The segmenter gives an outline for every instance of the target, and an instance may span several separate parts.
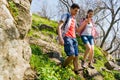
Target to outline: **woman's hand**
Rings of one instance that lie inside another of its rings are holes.
[[[85,20],[86,23],[90,23],[91,22],[91,18],[89,18]]]

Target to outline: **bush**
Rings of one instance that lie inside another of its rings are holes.
[[[114,73],[114,78],[115,76],[116,80],[119,80],[120,78],[120,73],[119,72],[115,72],[117,73]]]
[[[33,44],[32,46],[31,44],[32,54],[37,55],[41,55],[43,53],[39,46]]]

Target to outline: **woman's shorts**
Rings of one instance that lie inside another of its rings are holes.
[[[94,40],[93,36],[90,36],[82,35],[81,38],[84,44],[87,44],[94,45]]]

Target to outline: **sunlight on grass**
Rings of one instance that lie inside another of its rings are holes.
[[[32,56],[30,62],[30,63],[32,67],[32,68],[36,70],[38,75],[38,80],[69,80],[70,77],[73,77],[80,80],[80,77],[74,74],[74,72],[69,68],[62,68],[56,65],[55,62],[49,60],[48,56],[44,54],[43,53],[40,48],[40,47],[35,45],[31,45],[32,52]]]
[[[39,16],[35,14],[32,15],[32,20],[33,22],[32,26],[38,26],[42,24],[46,24],[55,28],[58,26],[57,22],[49,20],[46,19]]]
[[[72,77],[76,79],[74,80],[81,80],[79,76],[75,75],[73,71],[70,69],[74,67],[72,66],[68,66],[68,68],[62,68],[56,65],[56,63],[50,60],[47,55],[43,54],[42,50],[43,48],[36,45],[31,45],[32,52],[32,56],[30,62],[32,68],[37,71],[38,79],[36,80],[69,80],[71,76]],[[95,46],[94,53],[95,53],[94,56],[95,61],[94,65],[96,70],[97,68],[97,71],[101,73],[104,78],[104,80],[119,80],[120,78],[120,73],[117,71],[112,71],[112,69],[109,73],[109,71],[102,70],[102,68],[105,68],[104,63],[108,62],[107,61],[104,55],[106,54],[104,53],[102,53],[101,49],[99,47]],[[39,38],[39,34],[37,35],[33,33],[40,32],[45,36],[49,36],[49,37],[54,39],[53,42],[54,42],[57,44],[56,40],[55,42],[55,38],[57,35],[55,32],[57,26],[58,26],[57,22],[48,20],[44,18],[42,18],[39,16],[35,14],[33,14],[32,19],[33,17],[33,21],[32,26],[40,26],[42,24],[46,24],[53,27],[54,29],[54,31],[50,31],[46,29],[44,30],[38,31],[40,30],[35,30],[32,28],[29,32],[27,36],[32,37]],[[85,50],[85,47],[79,36],[77,36],[78,43],[79,53],[83,53],[82,55],[84,54]],[[62,48],[61,52],[63,57],[65,58],[66,56],[66,54],[65,54],[63,46],[61,46]],[[79,60],[82,60],[83,58],[83,56],[79,56]],[[49,40],[44,40],[47,41]]]

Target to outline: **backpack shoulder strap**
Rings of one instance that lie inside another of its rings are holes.
[[[86,18],[81,18],[80,21],[79,25],[81,25],[85,19]]]
[[[66,17],[66,19],[63,25],[63,29],[65,29],[65,27],[68,22],[70,16],[67,12]]]

